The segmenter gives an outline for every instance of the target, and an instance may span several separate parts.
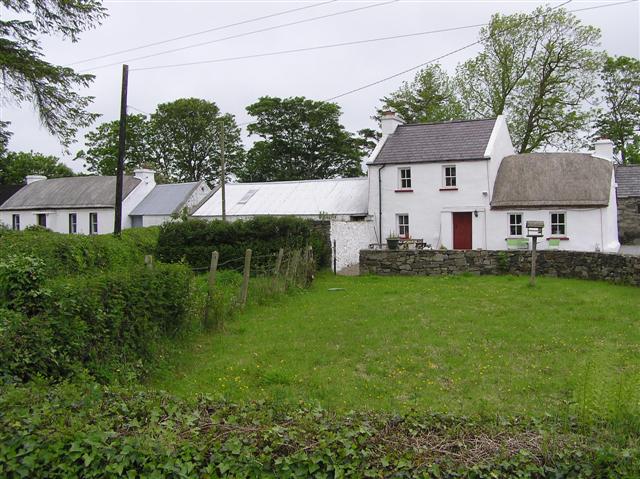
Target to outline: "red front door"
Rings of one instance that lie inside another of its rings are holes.
[[[472,249],[472,212],[461,212],[459,213],[453,213],[453,249]]]

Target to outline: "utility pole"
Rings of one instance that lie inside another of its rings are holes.
[[[124,163],[126,143],[127,100],[128,78],[128,65],[123,64],[122,75],[121,104],[120,112],[119,131],[118,160],[116,174],[115,216],[114,235],[118,237],[121,233],[122,223],[122,206],[123,192],[124,170]]]
[[[226,222],[226,205],[225,188],[226,178],[225,155],[225,141],[224,124],[221,118],[218,129],[219,131],[220,151],[221,161],[221,188],[222,210],[222,220]]]

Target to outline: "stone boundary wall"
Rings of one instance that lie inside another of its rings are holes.
[[[531,251],[449,250],[410,250],[406,251],[372,250],[360,250],[360,274],[389,275],[422,275],[431,276],[469,273],[477,275],[494,275],[505,274],[526,275],[530,274],[531,262]],[[555,250],[556,251],[539,251],[537,255],[537,274],[546,276],[601,280],[640,286],[640,256]]]

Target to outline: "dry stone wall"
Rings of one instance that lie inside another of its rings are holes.
[[[400,251],[378,250],[360,250],[360,273],[379,275],[425,275],[429,276],[448,275],[468,273],[478,275],[494,275],[505,274],[526,275],[530,273],[531,263],[531,251],[447,250],[418,250]],[[630,284],[640,286],[640,256],[568,251],[539,251],[537,255],[537,274],[549,276],[599,280]]]

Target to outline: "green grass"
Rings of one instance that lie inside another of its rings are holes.
[[[553,414],[589,417],[604,416],[636,421],[640,413],[640,289],[589,281],[539,278],[536,288],[530,288],[525,277],[337,277],[321,274],[311,288],[262,305],[252,305],[227,325],[225,334],[205,333],[174,353],[173,361],[150,378],[151,385],[187,397],[199,392],[241,401],[261,398],[287,402],[308,401],[334,410],[377,409],[396,411],[414,409],[466,414]]]

